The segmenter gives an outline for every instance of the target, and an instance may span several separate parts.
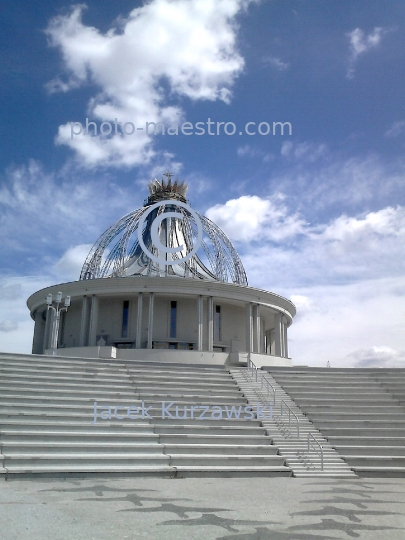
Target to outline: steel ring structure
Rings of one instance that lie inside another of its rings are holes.
[[[170,185],[168,190],[156,190],[156,179],[150,188],[150,195],[144,207],[129,213],[105,231],[92,247],[81,270],[80,280],[114,277],[145,276],[173,276],[212,280],[247,285],[247,278],[241,259],[226,234],[208,218],[196,212],[189,207],[181,189],[176,190],[176,184]],[[158,224],[154,239],[151,233],[155,219]],[[173,198],[173,193],[179,193],[177,200]],[[171,198],[163,197],[170,192]],[[156,233],[159,241],[156,246]],[[180,217],[174,218],[174,212]]]

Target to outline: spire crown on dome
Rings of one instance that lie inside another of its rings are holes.
[[[156,178],[149,182],[149,196],[146,203],[148,205],[160,200],[175,199],[183,202],[187,202],[186,195],[189,186],[183,182],[185,181],[179,182],[177,178],[173,183],[172,178],[173,174],[168,171],[162,175],[167,177],[167,181],[163,179],[159,182]]]

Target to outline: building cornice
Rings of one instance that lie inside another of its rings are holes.
[[[97,295],[101,297],[108,297],[125,294],[132,294],[153,292],[159,294],[172,294],[188,296],[193,295],[211,296],[248,303],[254,303],[262,305],[284,314],[287,318],[289,326],[296,313],[296,308],[291,301],[275,293],[243,285],[221,282],[171,277],[136,277],[114,278],[102,278],[91,280],[77,281],[58,284],[37,291],[28,298],[27,305],[31,313],[44,305],[47,294],[56,294],[59,290],[65,295],[71,296],[72,300],[88,295]]]

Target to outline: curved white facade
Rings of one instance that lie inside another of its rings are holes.
[[[54,312],[47,309],[46,298],[49,293],[55,295],[59,291],[71,297],[71,307],[62,315],[58,343],[59,353],[64,356],[104,356],[131,359],[171,359],[175,361],[189,361],[237,364],[246,359],[246,353],[253,353],[256,365],[280,363],[288,366],[287,328],[291,325],[295,310],[294,305],[286,299],[273,293],[251,287],[221,282],[171,277],[127,277],[123,278],[104,278],[60,284],[38,291],[28,299],[27,304],[35,323],[33,353],[41,354],[49,349]]]
[[[242,261],[225,233],[207,218],[195,212],[185,198],[187,187],[184,183],[172,182],[170,173],[164,173],[168,180],[155,180],[148,185],[150,194],[143,207],[128,214],[106,230],[93,246],[84,264],[79,281],[52,286],[37,292],[28,299],[27,303],[35,323],[33,353],[42,354],[48,351],[66,356],[97,357],[185,362],[241,364],[249,354],[258,367],[265,364],[290,365],[288,357],[287,331],[296,312],[295,307],[290,301],[273,293],[249,287]],[[62,298],[70,297],[71,304],[57,316],[51,298]]]

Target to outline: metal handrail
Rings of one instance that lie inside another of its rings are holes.
[[[249,355],[247,358],[247,369],[252,371],[252,377],[253,379],[253,374],[255,371],[255,377],[256,383],[258,379],[257,376],[258,369],[257,367],[253,362],[250,357]]]
[[[299,420],[297,416],[283,399],[281,402],[281,418],[282,420],[283,410],[283,403],[288,410],[288,414],[289,428],[291,425],[291,414],[295,417],[297,430],[297,438],[300,439]]]
[[[268,396],[270,393],[270,389],[273,393],[273,405],[275,408],[276,400],[276,389],[263,373],[262,372],[261,387],[261,391],[263,388],[264,383],[266,386],[266,390]],[[255,373],[255,379],[257,383],[258,381],[258,375],[259,369],[254,363],[248,355],[247,362],[247,368],[249,372],[251,369],[251,377],[253,380],[253,373]]]
[[[270,389],[273,393],[273,405],[275,408],[276,400],[276,389],[266,377],[267,376],[263,375],[261,383],[261,389],[263,388],[263,384],[267,385],[266,386],[267,395],[269,395],[270,391]]]
[[[312,433],[308,433],[308,452],[310,452],[310,445],[316,453],[320,456],[321,460],[321,469],[322,471],[324,467],[323,454],[323,448],[319,442],[316,439]],[[320,448],[320,452],[319,453],[309,439],[312,438],[319,447]]]

